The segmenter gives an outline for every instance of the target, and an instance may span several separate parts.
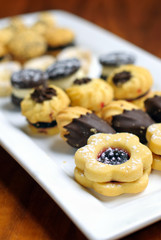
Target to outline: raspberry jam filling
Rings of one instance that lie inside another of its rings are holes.
[[[117,165],[122,164],[130,159],[130,157],[129,153],[125,150],[118,148],[114,148],[110,147],[104,150],[100,153],[99,154],[97,158],[98,161],[103,163],[106,164],[113,165]]]

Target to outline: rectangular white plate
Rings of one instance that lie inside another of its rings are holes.
[[[58,204],[89,239],[112,239],[121,237],[156,221],[161,218],[161,173],[156,171],[151,172],[148,188],[142,193],[134,195],[127,194],[116,197],[103,197],[90,190],[85,189],[75,182],[73,177],[74,161],[74,150],[59,138],[59,136],[49,137],[43,137],[29,136],[26,132],[26,121],[10,102],[8,98],[2,99],[1,97],[0,102],[1,109],[0,112],[0,136],[1,142],[4,147],[15,159],[42,187]],[[161,89],[160,77],[161,79],[161,61],[157,58],[133,45],[94,25],[69,13],[61,11],[53,11],[59,25],[68,27],[74,30],[76,34],[78,44],[88,48],[97,56],[108,51],[126,51],[135,54],[137,58],[137,64],[148,68],[151,72],[154,78],[155,83],[154,88]],[[30,14],[22,16],[29,23],[33,22],[36,18],[37,14]],[[8,18],[0,22],[1,26],[7,24]]]

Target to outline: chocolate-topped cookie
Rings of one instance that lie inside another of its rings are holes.
[[[56,115],[65,108],[69,105],[70,101],[68,97],[65,92],[61,89],[53,85],[49,85],[51,86],[40,86],[35,89],[32,90],[25,98],[22,102],[21,105],[22,114],[26,117],[29,124],[29,126],[30,130],[34,133],[47,134],[52,135],[59,132],[58,131],[56,120]]]
[[[78,148],[83,146],[86,145],[88,138],[92,135],[98,133],[111,133],[111,134],[115,133],[115,130],[107,123],[89,110],[81,107],[68,107],[57,115],[56,119],[57,121],[61,136],[67,143],[73,147]]]
[[[45,84],[46,84],[48,77],[48,75],[40,70],[28,69],[24,69],[14,73],[13,74],[11,77],[12,91],[12,100],[14,104],[19,105],[23,98],[29,93],[32,88]]]
[[[145,103],[144,101],[145,108],[147,112],[151,117],[152,118],[157,122],[161,122],[161,96],[156,95],[150,98],[146,99]]]
[[[154,122],[147,113],[146,113],[141,110],[137,110],[135,109],[130,111],[126,110],[121,114],[113,116],[112,121],[112,126],[116,131],[117,132],[128,132],[137,135],[142,143],[146,143],[146,136],[145,138],[147,127],[154,123]]]
[[[78,78],[83,77],[83,71],[80,69],[81,65],[79,60],[75,58],[70,58],[72,59],[69,59],[58,61],[49,67],[46,71],[47,75],[48,73],[48,78],[50,83],[65,89],[71,85],[77,77]]]
[[[110,73],[117,67],[121,66],[122,65],[130,64],[134,64],[135,60],[135,56],[134,55],[123,52],[111,52],[113,53],[105,54],[101,55],[99,59],[100,64],[101,62],[102,68],[102,76],[105,80]]]

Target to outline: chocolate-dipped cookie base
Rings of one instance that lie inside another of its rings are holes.
[[[152,118],[157,122],[161,122],[161,96],[158,96],[156,95],[152,98],[147,99],[144,103],[145,107],[145,108],[147,112],[151,117]]]
[[[141,110],[133,110],[129,111],[127,110],[123,110],[125,111],[121,114],[113,116],[112,121],[112,126],[116,131],[117,132],[125,132],[132,133],[136,135],[141,139],[139,140],[143,143],[146,143],[146,137],[145,139],[146,131],[147,127],[152,124],[154,123],[154,122],[149,115]]]
[[[78,148],[83,146],[87,144],[87,141],[90,136],[97,133],[115,133],[115,131],[110,125],[100,118],[94,114],[92,113],[87,113],[86,115],[82,115],[78,118],[73,119],[73,121],[64,127],[69,133],[64,136],[67,140],[67,143],[73,147]]]

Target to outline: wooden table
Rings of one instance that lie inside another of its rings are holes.
[[[12,158],[4,149],[0,147],[0,240],[49,240],[74,239],[81,240],[86,239],[84,236],[54,202],[39,186]],[[89,20],[132,42],[161,58],[161,0],[119,0],[76,0],[60,1],[44,0],[34,1],[20,0],[12,1],[6,0],[1,4],[0,13],[0,17],[35,11],[51,9],[63,9],[69,11]],[[151,239],[155,240],[161,238],[161,222],[158,222],[123,239]]]

